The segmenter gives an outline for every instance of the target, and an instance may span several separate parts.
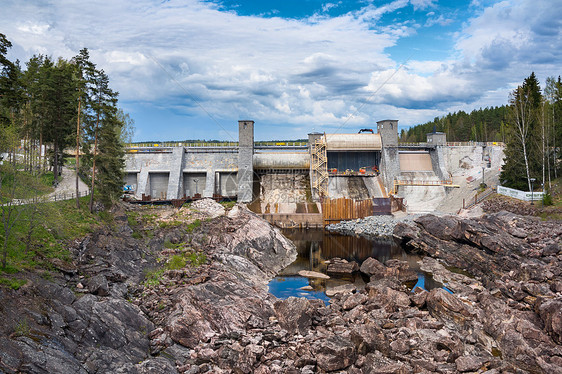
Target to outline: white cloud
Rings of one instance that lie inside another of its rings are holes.
[[[100,0],[81,2],[69,0],[53,0],[49,3],[6,0],[0,18],[4,33],[14,44],[11,57],[26,61],[34,52],[71,58],[83,47],[89,47],[92,60],[107,72],[122,101],[151,103],[156,107],[167,107],[183,115],[205,115],[193,98],[215,117],[226,118],[247,117],[261,122],[293,124],[295,128],[341,125],[358,108],[363,108],[348,123],[371,123],[383,117],[399,118],[402,123],[420,123],[452,108],[484,104],[486,98],[495,101],[534,70],[542,81],[546,75],[559,74],[562,63],[561,21],[562,7],[552,7],[549,1],[503,1],[484,9],[472,18],[454,35],[455,47],[444,61],[410,61],[369,100],[365,102],[395,70],[399,62],[390,59],[388,49],[397,45],[404,38],[421,32],[420,27],[404,19],[390,24],[381,22],[383,16],[404,11],[410,3],[416,9],[432,9],[428,23],[450,24],[450,20],[438,13],[436,0],[397,0],[381,5],[368,4],[358,10],[336,17],[319,14],[303,20],[242,16],[209,2],[171,0],[160,4],[150,0],[108,2]],[[324,3],[325,11],[340,3]]]
[[[437,0],[410,0],[410,1],[414,8],[414,10],[419,10],[419,9],[423,10],[431,7],[435,7],[436,5]]]

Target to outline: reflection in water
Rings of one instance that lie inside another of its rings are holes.
[[[368,279],[358,273],[348,277],[337,278],[333,277],[327,280],[302,278],[297,274],[301,270],[310,270],[325,273],[327,266],[326,261],[336,257],[356,262],[360,265],[367,258],[372,257],[384,263],[390,259],[397,259],[407,261],[412,269],[419,272],[418,285],[428,289],[439,287],[428,274],[421,273],[418,262],[421,257],[408,254],[391,240],[385,239],[370,240],[363,237],[346,236],[330,233],[320,229],[298,230],[284,229],[283,234],[297,246],[298,256],[294,262],[280,272],[269,284],[270,292],[277,297],[284,298],[291,296],[326,299],[325,290],[347,283],[353,282],[358,289],[363,288]],[[299,288],[310,285],[313,291],[304,291]]]

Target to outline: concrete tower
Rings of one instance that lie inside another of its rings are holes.
[[[238,163],[238,202],[250,203],[253,199],[253,165],[254,143],[254,121],[248,120],[239,120],[239,140]]]
[[[383,147],[388,146],[398,146],[398,120],[383,120],[377,122],[377,130],[381,137]]]

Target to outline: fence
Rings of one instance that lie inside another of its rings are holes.
[[[58,201],[71,200],[77,197],[75,193],[61,193],[59,194],[49,195],[36,197],[29,199],[14,199],[10,202],[14,205],[24,205],[38,203],[54,202]],[[80,197],[88,196],[90,194],[89,190],[87,191],[83,191],[78,194],[79,198]]]
[[[372,200],[366,200],[356,201],[352,199],[342,198],[337,199],[325,199],[322,203],[322,213],[324,224],[336,223],[341,221],[367,217],[373,214],[373,204]]]
[[[529,201],[533,201],[542,200],[544,192],[530,192],[522,191],[502,186],[497,186],[497,193],[506,196],[512,197],[520,200]]]
[[[489,188],[487,189],[481,193],[474,196],[474,199],[470,199],[468,202],[463,199],[463,208],[461,209],[469,209],[488,198],[489,196],[495,192],[493,188]]]

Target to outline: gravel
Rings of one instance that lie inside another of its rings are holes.
[[[383,216],[371,216],[356,220],[344,221],[326,226],[326,230],[346,235],[357,235],[381,237],[391,237],[395,226],[399,222],[410,222],[421,215],[406,215],[397,217],[390,215],[385,215]]]

